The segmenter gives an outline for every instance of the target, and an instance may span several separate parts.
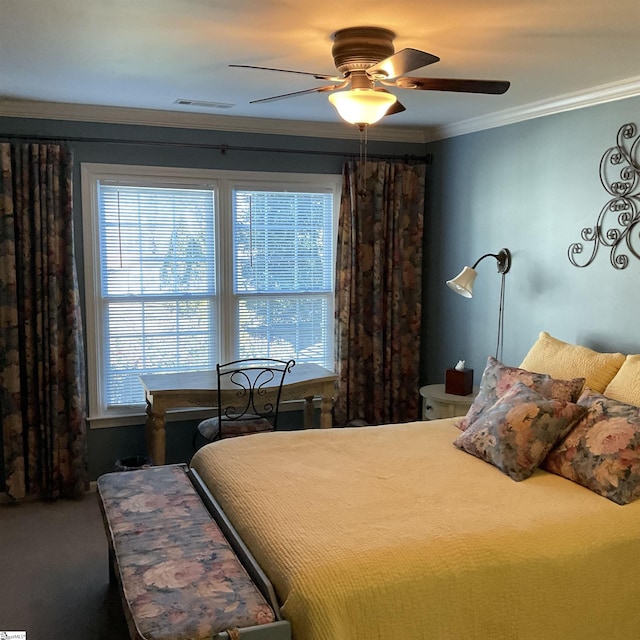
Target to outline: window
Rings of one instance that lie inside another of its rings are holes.
[[[190,371],[215,368],[216,363],[244,357],[272,357],[333,366],[334,221],[339,190],[339,176],[261,174],[82,164],[82,174],[90,418],[97,419],[137,412],[145,400],[138,375],[149,373]]]

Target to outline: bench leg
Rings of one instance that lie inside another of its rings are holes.
[[[117,585],[118,582],[115,567],[115,557],[112,549],[110,547],[108,556],[109,576],[109,585]]]

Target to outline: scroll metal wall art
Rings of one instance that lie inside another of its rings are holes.
[[[581,242],[575,242],[568,247],[568,258],[575,267],[586,267],[593,262],[600,246],[610,248],[610,262],[615,269],[625,269],[629,262],[629,255],[625,252],[624,244],[627,252],[640,260],[640,138],[635,124],[628,123],[619,128],[616,145],[608,149],[601,158],[599,171],[601,184],[612,197],[602,209],[594,226],[583,228],[581,232]],[[584,259],[582,255],[585,245],[590,246],[591,254]]]

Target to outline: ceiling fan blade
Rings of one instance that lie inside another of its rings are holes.
[[[269,102],[312,93],[321,92],[326,92],[343,88],[349,83],[347,81],[336,85],[328,85],[320,87],[288,93],[250,101],[250,104]]]
[[[415,49],[409,48],[405,48],[366,70],[367,75],[373,79],[392,79],[433,63],[438,62],[440,58],[429,53]]]
[[[262,70],[304,75],[311,76],[319,80],[338,81],[342,81],[344,77],[338,77],[330,75],[311,73],[313,72],[307,72],[267,67],[248,65],[234,64],[230,64],[229,67],[238,68],[242,68]]]
[[[474,93],[493,94],[504,94],[509,88],[511,84],[507,81],[464,79],[430,78],[413,77],[403,77],[398,79],[392,84],[400,88],[409,89],[443,91]]]
[[[386,115],[385,113],[385,117],[387,116],[396,114],[405,111],[406,109],[407,108],[398,101],[396,101],[387,111]]]
[[[385,115],[385,117],[391,115],[405,111],[407,109],[397,99],[394,104],[390,106]],[[381,87],[375,87],[375,91],[387,93],[392,93]]]

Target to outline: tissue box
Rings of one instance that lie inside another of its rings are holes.
[[[473,369],[465,368],[460,370],[454,369],[445,369],[445,392],[450,394],[459,395],[468,395],[472,393],[473,389]]]

